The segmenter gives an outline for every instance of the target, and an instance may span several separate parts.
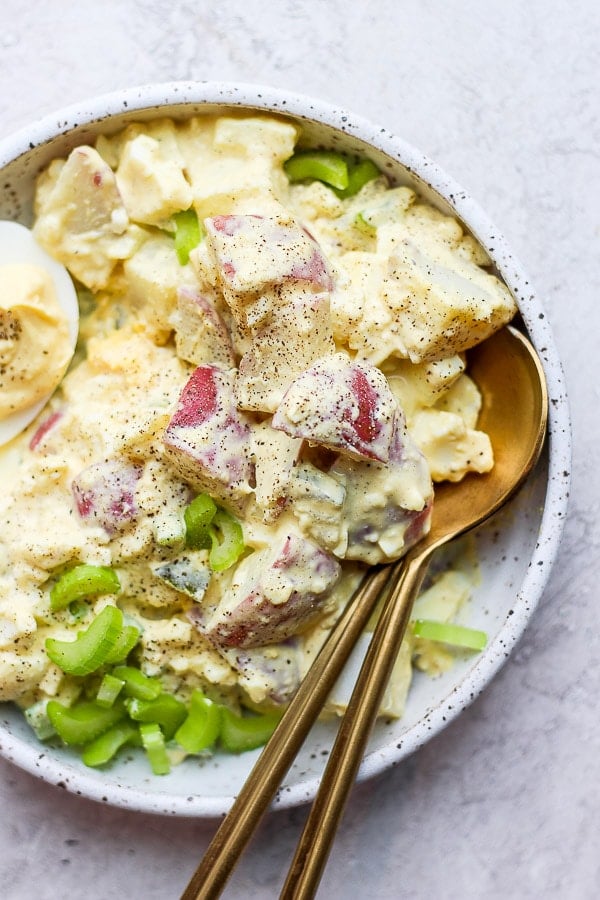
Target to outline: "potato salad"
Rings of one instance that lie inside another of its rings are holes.
[[[18,702],[40,737],[79,747],[87,765],[105,765],[123,745],[143,744],[155,772],[162,775],[176,757],[222,749],[237,752],[264,743],[367,567],[396,560],[428,531],[435,498],[434,483],[488,471],[494,463],[490,440],[476,427],[481,396],[466,370],[466,351],[509,321],[516,311],[512,296],[490,270],[489,257],[457,221],[424,202],[411,188],[392,184],[369,158],[347,156],[307,145],[298,125],[273,115],[229,115],[136,123],[52,162],[37,180],[33,233],[38,243],[72,274],[80,301],[80,338],[74,359],[44,412],[3,452],[0,551],[0,700]],[[382,710],[400,716],[414,663],[434,674],[447,663],[448,647],[409,631]],[[450,621],[471,593],[468,565],[444,568],[417,603],[422,620]],[[325,711],[338,712],[345,706],[340,685]]]

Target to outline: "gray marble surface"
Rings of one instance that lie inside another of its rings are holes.
[[[265,83],[329,99],[385,125],[432,156],[486,208],[527,267],[553,323],[570,390],[575,440],[572,503],[563,546],[541,605],[516,652],[485,693],[450,727],[397,769],[355,789],[319,893],[324,898],[594,898],[600,891],[600,729],[598,721],[600,686],[600,608],[597,598],[597,566],[600,549],[598,452],[598,299],[600,232],[600,7],[592,0],[502,0],[381,0],[352,4],[334,0],[157,2],[153,0],[3,1],[0,7],[0,135],[6,134],[67,103],[126,85],[172,79],[225,79]],[[6,900],[70,898],[173,898],[178,897],[215,828],[212,822],[163,819],[107,808],[61,792],[0,761],[0,896]],[[226,897],[275,898],[305,814],[299,809],[269,816],[232,880]]]

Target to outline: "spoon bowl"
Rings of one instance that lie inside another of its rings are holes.
[[[485,475],[471,474],[458,483],[445,483],[436,489],[431,531],[397,563],[380,568],[365,578],[300,687],[190,881],[181,900],[211,900],[219,896],[233,868],[324,703],[383,590],[387,592],[381,613],[294,857],[281,896],[293,900],[314,897],[351,788],[353,784],[410,618],[413,603],[434,550],[485,521],[514,495],[538,460],[547,430],[548,398],[543,369],[532,345],[518,330],[507,326],[469,353],[469,370],[482,393],[482,406],[478,426],[489,433],[494,451],[494,468]]]

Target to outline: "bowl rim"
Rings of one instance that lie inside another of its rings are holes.
[[[0,170],[27,153],[82,126],[92,126],[114,115],[139,113],[168,106],[200,106],[209,104],[254,109],[323,124],[372,145],[398,162],[444,200],[485,247],[517,301],[524,324],[541,358],[547,381],[550,402],[548,436],[548,473],[545,502],[536,546],[517,595],[514,611],[506,620],[484,654],[439,705],[428,709],[422,719],[403,736],[403,740],[366,753],[357,780],[370,778],[395,765],[444,728],[483,691],[514,648],[540,600],[558,550],[567,511],[571,463],[571,435],[569,409],[561,363],[544,309],[520,263],[509,249],[506,240],[479,206],[443,169],[410,143],[372,122],[330,102],[260,84],[222,81],[170,81],[144,84],[107,93],[78,102],[48,114],[35,123],[0,139]],[[4,732],[0,723],[0,753],[20,767],[50,783],[95,800],[136,811],[193,817],[218,817],[228,810],[234,797],[183,797],[109,784],[45,756],[42,745],[33,745]],[[288,808],[311,800],[316,794],[319,780],[315,778],[287,786],[276,794],[272,808]]]

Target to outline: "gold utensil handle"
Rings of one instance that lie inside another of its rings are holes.
[[[343,811],[358,770],[410,617],[414,598],[422,582],[431,550],[406,557],[403,570],[390,592],[379,619],[349,703],[341,724],[316,798],[312,806],[279,900],[303,900],[314,897]]]
[[[401,566],[403,562],[388,566],[368,574],[348,604],[340,619],[303,680],[294,698],[269,742],[264,749],[226,817],[221,824],[180,900],[213,900],[220,895],[242,852],[252,835],[327,698],[350,653],[366,625],[378,598],[387,582],[395,578]]]

